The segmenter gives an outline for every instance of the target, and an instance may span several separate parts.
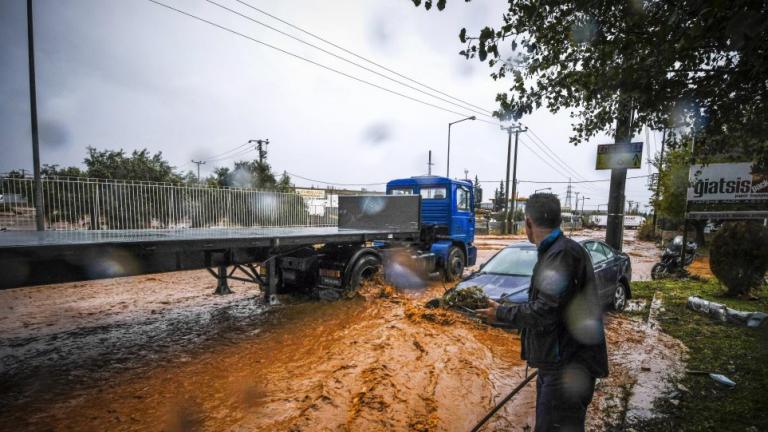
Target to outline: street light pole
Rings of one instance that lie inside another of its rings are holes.
[[[550,187],[546,187],[548,188],[536,189],[535,188],[534,194],[539,192],[540,191],[548,190],[550,191],[553,189]]]
[[[468,120],[476,120],[476,116],[471,116],[466,118],[452,122],[448,122],[448,138],[446,166],[446,177],[449,177],[450,173],[450,153],[451,131],[451,125],[462,122]]]

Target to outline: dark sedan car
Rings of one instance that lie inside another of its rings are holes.
[[[517,243],[507,246],[482,265],[479,271],[472,274],[457,285],[458,289],[471,286],[480,286],[491,299],[499,302],[521,303],[528,300],[528,291],[533,270],[537,257],[536,247],[528,243]],[[602,242],[593,240],[586,240],[579,243],[589,252],[592,261],[599,294],[603,304],[616,310],[623,310],[630,296],[631,266],[629,257]]]

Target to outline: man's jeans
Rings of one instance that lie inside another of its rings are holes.
[[[592,399],[595,383],[595,379],[581,366],[570,366],[561,370],[539,370],[537,380],[537,399],[535,432],[561,431],[584,431],[584,426],[587,407]]]

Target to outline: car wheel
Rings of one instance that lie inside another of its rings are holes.
[[[623,283],[619,282],[616,287],[613,300],[612,306],[613,310],[618,311],[622,311],[626,307],[627,297],[627,291],[626,287]]]
[[[667,268],[665,264],[661,263],[656,263],[652,268],[651,272],[651,276],[652,280],[657,280],[662,278],[666,275],[667,271]]]
[[[465,257],[463,252],[459,248],[454,246],[449,251],[448,257],[444,271],[444,279],[448,282],[455,281],[462,277],[465,266]]]

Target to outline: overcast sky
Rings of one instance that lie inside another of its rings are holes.
[[[428,150],[433,150],[434,174],[446,174],[447,122],[463,118],[361,83],[142,0],[34,0],[38,108],[42,163],[80,166],[87,147],[159,151],[181,171],[195,168],[190,159],[207,160],[201,174],[209,174],[215,166],[231,166],[233,159],[209,160],[215,156],[244,144],[249,139],[270,138],[269,161],[276,172],[286,171],[311,179],[340,183],[377,183],[400,177],[426,174]],[[247,0],[250,4],[409,77],[475,105],[492,111],[496,93],[505,89],[505,82],[492,81],[488,65],[460,58],[458,33],[462,26],[471,31],[500,23],[505,1],[451,2],[443,13],[413,7],[411,0],[301,0],[283,1]],[[2,0],[0,12],[0,172],[32,167],[27,66],[26,0]],[[159,0],[257,39],[375,84],[470,116],[474,113],[430,97],[367,72],[201,0]],[[478,176],[484,183],[486,199],[504,176],[506,161],[506,134],[495,125],[469,120],[452,127],[451,177]],[[584,179],[609,178],[609,171],[594,171],[596,144],[612,142],[607,136],[576,147],[567,142],[572,129],[567,112],[553,115],[543,110],[521,120]],[[550,160],[556,171],[533,154],[535,136],[521,136],[517,177],[522,180],[567,181],[570,174]],[[216,0],[249,16],[353,60],[359,60],[232,0]],[[607,203],[608,182],[573,186],[590,198],[586,206]],[[648,202],[645,179],[628,180],[627,199]],[[563,197],[566,185],[520,183],[523,196],[548,186]],[[659,137],[652,133],[643,158],[659,146]],[[649,174],[644,160],[642,169],[629,171],[629,176]],[[294,177],[296,185],[309,185],[313,182]],[[253,152],[235,159],[255,156]]]

